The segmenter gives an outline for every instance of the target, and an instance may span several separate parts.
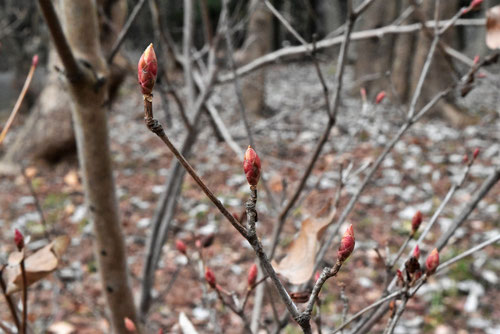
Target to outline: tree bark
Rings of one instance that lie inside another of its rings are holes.
[[[124,243],[119,219],[109,145],[106,110],[103,106],[107,97],[107,81],[109,70],[101,50],[96,6],[94,0],[82,0],[76,1],[66,0],[61,3],[61,19],[70,48],[78,62],[79,71],[75,77],[68,77],[68,86],[71,98],[71,109],[75,131],[80,165],[82,171],[84,190],[90,220],[93,224],[95,236],[94,250],[97,258],[102,285],[109,311],[113,333],[127,333],[124,323],[125,316],[138,324],[131,290],[129,285]],[[52,2],[40,0],[47,21],[49,21],[46,8],[50,8]],[[53,37],[55,29],[53,23],[48,22]],[[61,42],[56,39],[54,43],[59,44],[57,49],[61,54]]]

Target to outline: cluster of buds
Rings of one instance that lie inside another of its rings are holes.
[[[412,226],[412,235],[416,233],[418,229],[422,222],[422,214],[420,210],[418,210],[415,214],[412,219],[411,228]]]
[[[157,75],[157,60],[153,46],[152,42],[146,49],[142,55],[138,63],[138,80],[141,87],[142,94],[146,96],[151,96],[155,83]]]
[[[479,148],[475,148],[472,155],[472,160],[469,161],[468,154],[464,154],[462,162],[464,163],[462,164],[468,164],[470,166],[477,158],[480,152],[480,150]]]
[[[341,263],[345,261],[351,254],[354,249],[355,245],[355,241],[353,229],[352,224],[347,228],[341,240],[340,246],[337,253],[337,261],[341,262]]]
[[[245,153],[243,166],[246,177],[248,182],[250,186],[256,186],[259,182],[261,170],[261,164],[260,159],[256,152],[249,145]]]

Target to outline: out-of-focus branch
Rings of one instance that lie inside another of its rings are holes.
[[[64,34],[62,27],[51,0],[38,0],[40,6],[46,22],[50,30],[52,39],[57,50],[59,56],[64,66],[66,76],[70,82],[75,82],[81,79],[83,74],[75,58],[68,42]]]

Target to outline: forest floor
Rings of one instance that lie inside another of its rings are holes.
[[[421,249],[424,256],[463,208],[495,166],[500,165],[500,91],[482,82],[461,103],[473,121],[461,128],[454,128],[441,117],[430,115],[414,125],[387,157],[347,220],[355,229],[356,249],[337,277],[327,281],[321,294],[323,332],[329,332],[341,323],[342,304],[339,283],[344,282],[349,316],[380,298],[386,270],[373,249],[378,248],[385,257],[386,245],[393,256],[408,234],[411,218],[418,209],[422,211],[425,225],[452,185],[464,172],[463,157],[478,148],[482,150],[465,183],[441,215]],[[155,301],[148,318],[148,333],[156,332],[160,325],[167,333],[179,333],[179,313],[184,312],[200,333],[242,333],[242,321],[222,305],[200,277],[198,270],[196,239],[215,233],[214,243],[203,251],[204,261],[214,272],[218,282],[224,289],[242,294],[246,288],[246,273],[256,258],[248,245],[209,202],[190,177],[186,177],[177,213],[156,274]],[[75,156],[55,165],[33,165],[29,170],[35,190],[41,202],[51,235],[66,234],[72,239],[58,271],[30,288],[30,320],[36,333],[55,325],[68,325],[79,333],[108,333],[109,329],[92,249],[93,231],[86,217],[81,181]],[[293,193],[327,121],[322,90],[311,64],[292,63],[267,68],[267,104],[275,115],[265,118],[250,114],[250,123],[265,177],[278,208],[273,206],[265,191],[259,191],[257,230],[265,246],[269,245],[272,228],[282,205]],[[138,294],[150,221],[167,179],[172,155],[158,138],[147,130],[143,123],[142,99],[131,77],[124,86],[110,113],[109,124],[117,190],[134,292]],[[396,333],[500,333],[500,246],[489,247],[457,263],[444,273],[432,278],[410,302],[397,328]],[[338,123],[325,146],[301,198],[288,219],[278,247],[278,256],[283,255],[303,220],[316,214],[335,197],[339,182],[339,167],[352,165],[353,171],[375,160],[404,120],[404,108],[397,108],[387,97],[379,106],[370,101],[363,107],[359,94],[347,84],[338,115]],[[240,214],[249,193],[239,156],[224,142],[217,141],[208,122],[201,132],[190,161],[205,181],[231,211]],[[0,177],[0,259],[2,263],[13,249],[13,231],[17,227],[31,237],[30,250],[48,243],[29,189],[21,176]],[[442,262],[498,233],[500,220],[500,188],[497,184],[455,235],[441,254]],[[249,143],[238,111],[232,84],[217,88],[213,101],[242,153]],[[171,123],[166,126],[167,134],[179,146],[186,133],[174,105],[170,102]],[[340,206],[341,211],[366,176],[366,167],[358,174],[352,174],[341,193]],[[165,125],[162,100],[155,96],[155,116]],[[174,248],[176,238],[185,241],[190,262]],[[267,325],[273,318],[270,306],[266,306],[261,321]],[[324,260],[331,264],[335,259],[338,239]],[[324,65],[325,75],[331,85],[333,66]],[[0,307],[1,319],[8,320],[3,298]],[[178,267],[180,271],[171,289],[165,291]],[[297,326],[289,325],[285,333],[298,333]],[[253,301],[252,297],[245,311],[250,318]],[[349,69],[345,82],[352,82],[352,74]],[[54,333],[66,333],[59,327],[54,327]],[[278,302],[278,312],[285,310]],[[383,328],[386,319],[376,328]]]

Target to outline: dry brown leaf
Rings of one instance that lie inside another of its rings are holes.
[[[309,280],[313,273],[316,255],[319,247],[319,240],[323,232],[331,220],[330,218],[317,219],[309,218],[302,222],[300,231],[297,237],[290,245],[286,253],[286,256],[281,260],[279,264],[274,261],[273,262],[276,272],[288,279],[291,284],[301,284]]]
[[[491,49],[495,49],[500,48],[500,6],[494,6],[487,11],[486,31],[486,45]]]
[[[66,249],[69,244],[69,237],[65,236],[60,236],[44,247],[29,256],[25,258],[25,267],[28,286],[43,278],[55,270],[57,267],[59,259]],[[10,294],[22,289],[22,276],[19,264],[12,266],[9,261],[9,265],[6,269],[7,281],[7,293]]]

